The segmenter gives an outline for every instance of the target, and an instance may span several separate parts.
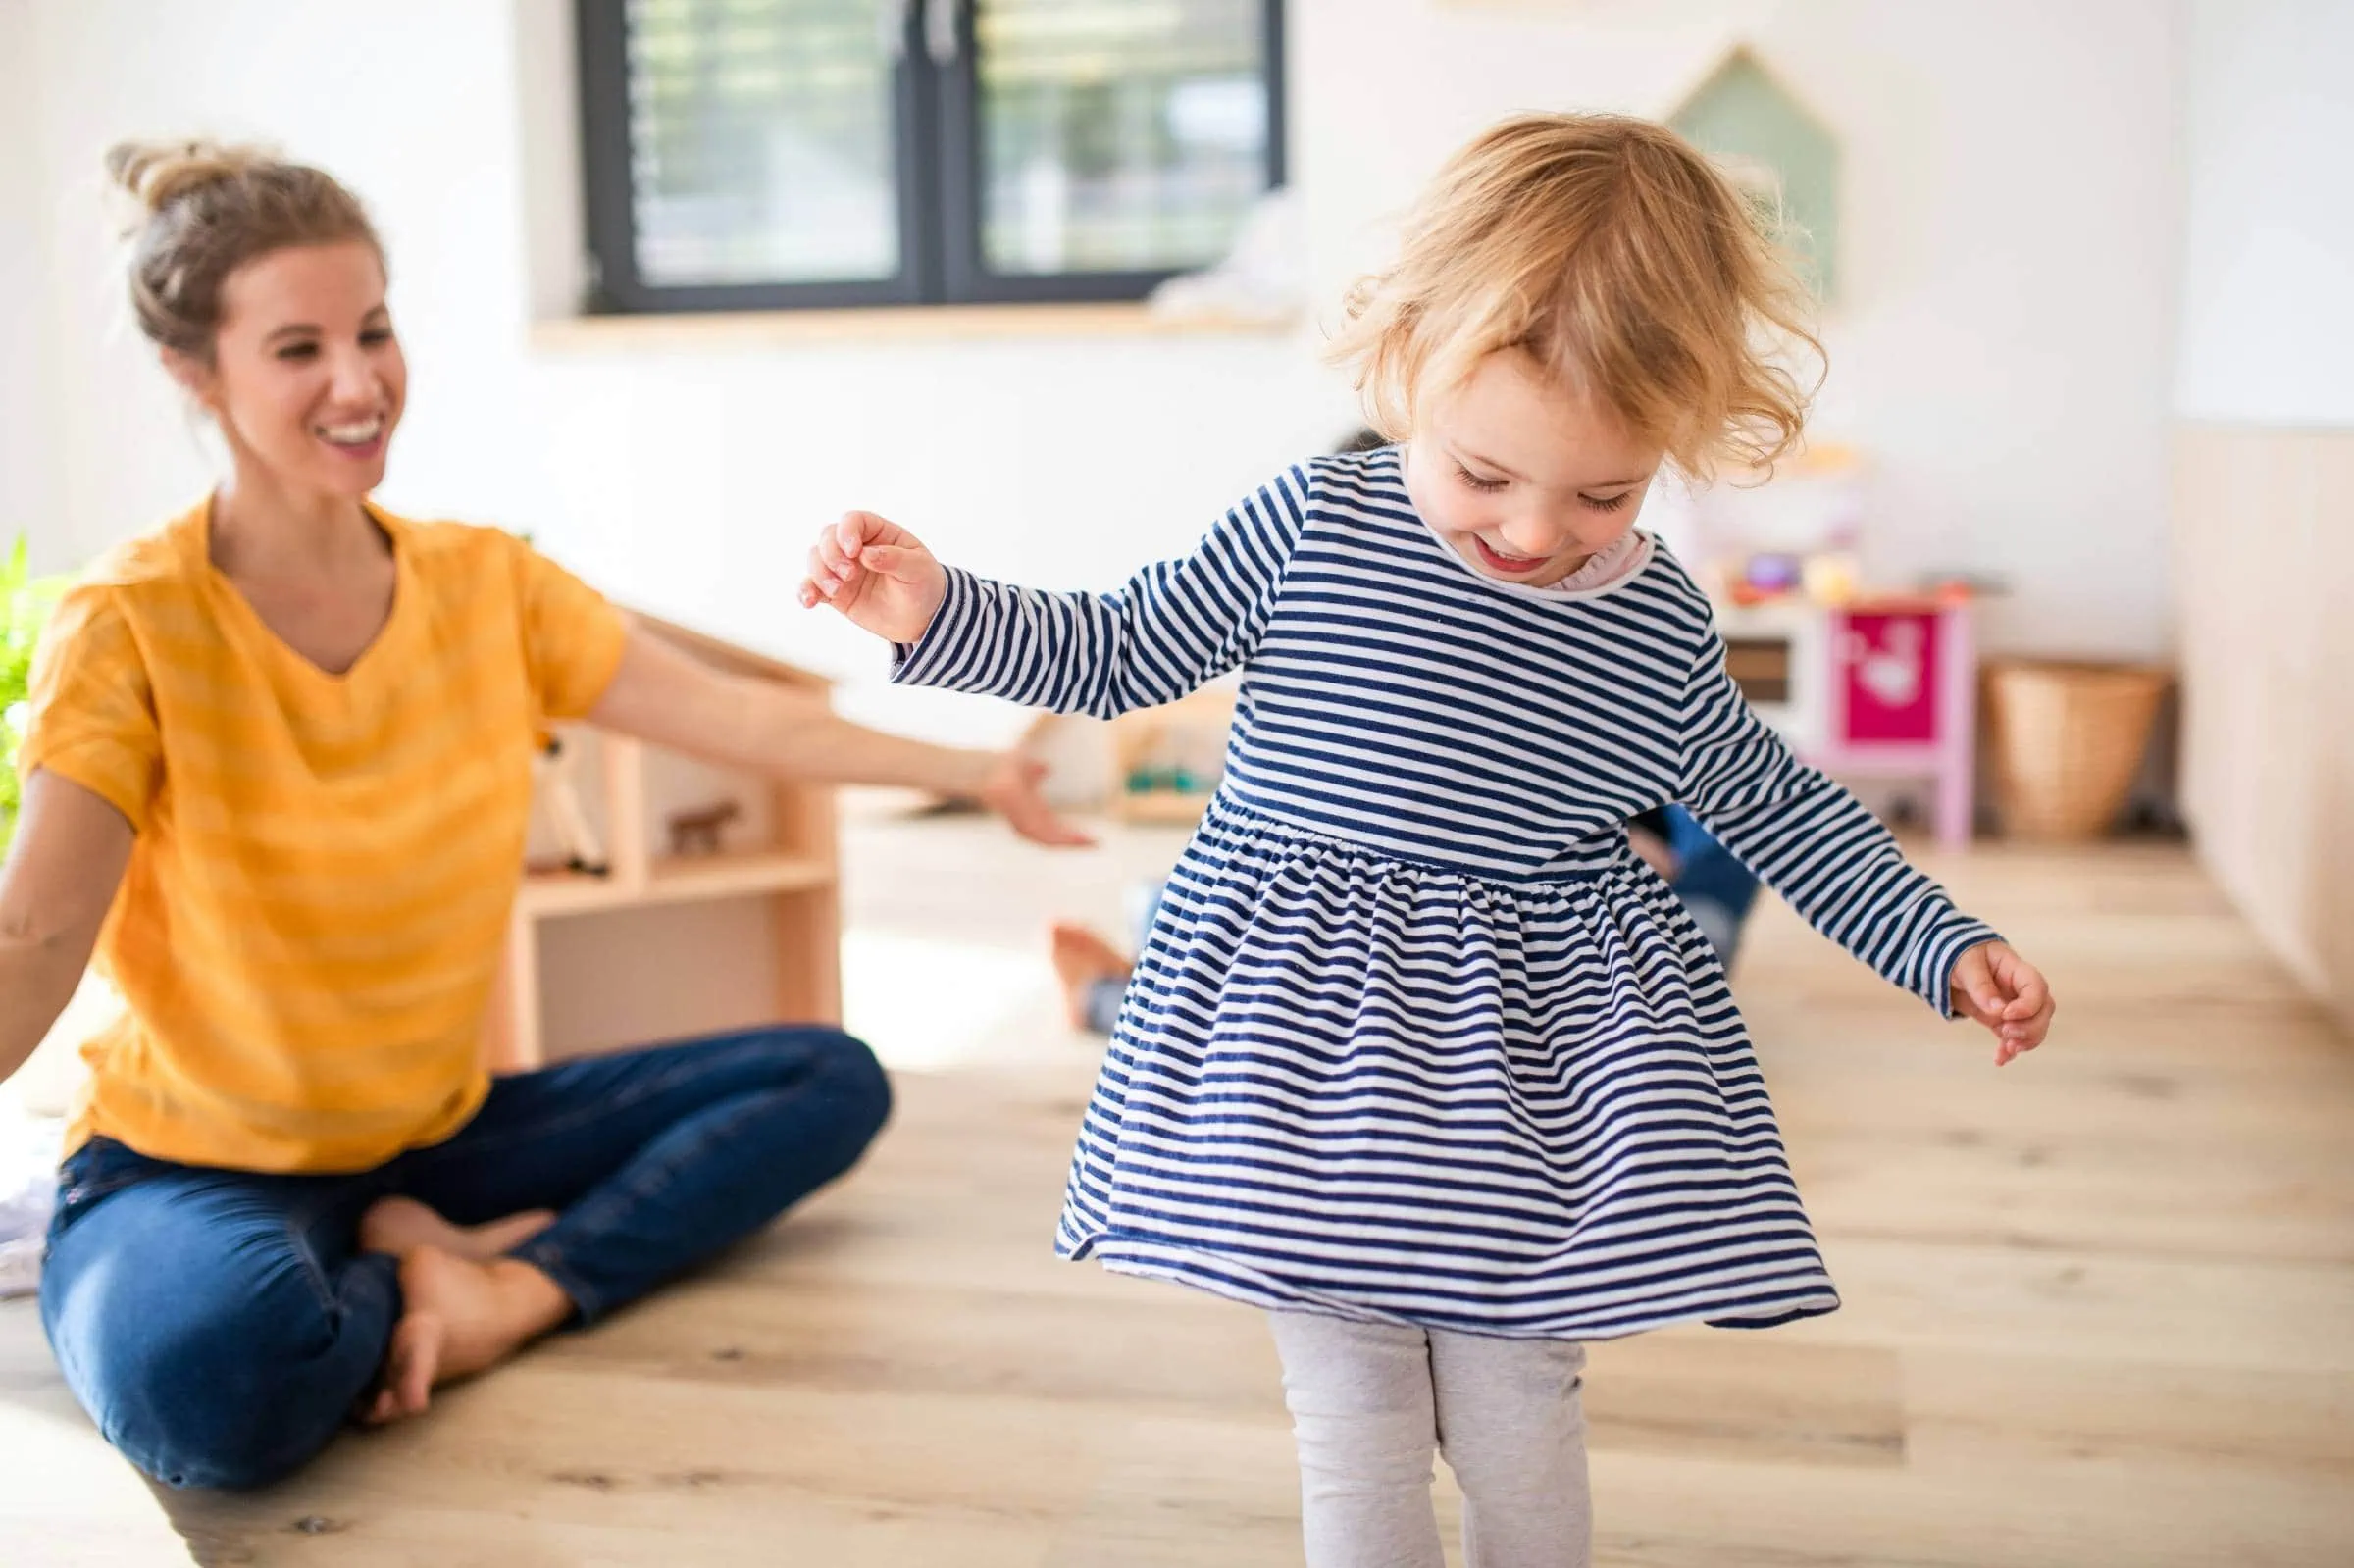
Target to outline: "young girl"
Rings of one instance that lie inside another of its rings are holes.
[[[1429,1486],[1434,1445],[1458,1477],[1474,1568],[1585,1564],[1590,1533],[1578,1387],[1584,1341],[1688,1321],[1762,1328],[1838,1304],[1793,1185],[1758,1066],[1711,944],[1662,880],[1629,849],[1627,819],[1680,800],[1823,932],[1895,983],[1994,1032],[1998,1065],[2041,1042],[2053,1009],[2042,978],[1917,870],[1857,801],[1794,758],[1729,681],[1707,600],[1681,567],[1631,524],[1659,469],[1768,465],[1798,438],[1804,396],[1759,346],[1768,329],[1803,335],[1784,275],[1734,189],[1670,132],[1624,118],[1542,115],[1505,122],[1456,157],[1410,223],[1399,264],[1357,287],[1339,348],[1395,446],[1297,466],[1234,508],[1194,552],[1100,597],[1034,592],[945,568],[904,530],[855,513],[820,538],[801,593],[898,644],[896,678],[1103,717],[1171,700],[1225,670],[1245,672],[1224,783],[1168,885],[1080,1135],[1056,1247],[1063,1255],[1202,1287],[1270,1311],[1297,1429],[1308,1560],[1317,1568],[1442,1563]]]

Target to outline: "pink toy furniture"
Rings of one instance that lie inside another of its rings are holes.
[[[1792,599],[1725,609],[1719,614],[1731,672],[1761,715],[1777,728],[1802,758],[1835,777],[1923,779],[1935,784],[1933,828],[1940,846],[1959,849],[1971,841],[1974,815],[1976,658],[1970,603],[1961,597],[1871,597],[1834,608]]]

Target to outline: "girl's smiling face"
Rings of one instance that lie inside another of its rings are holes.
[[[1540,586],[1555,584],[1628,533],[1663,458],[1663,448],[1634,437],[1590,399],[1546,379],[1528,354],[1511,349],[1487,356],[1462,387],[1430,401],[1406,449],[1406,488],[1421,516],[1475,573],[1492,580]]]

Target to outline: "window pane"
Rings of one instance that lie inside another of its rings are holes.
[[[894,172],[893,64],[882,37],[875,0],[631,0],[628,9],[631,177],[637,228],[636,261],[642,281],[657,286],[887,279],[900,271]]]
[[[983,258],[999,275],[1175,270],[1201,266],[1221,257],[1267,181],[1269,122],[1261,0],[981,0],[976,15],[983,168]]]

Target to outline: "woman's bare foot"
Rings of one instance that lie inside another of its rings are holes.
[[[1629,827],[1628,835],[1632,846],[1640,857],[1663,879],[1672,882],[1680,870],[1680,859],[1666,842],[1651,833],[1640,828]]]
[[[1085,1000],[1090,984],[1105,979],[1126,982],[1132,970],[1132,961],[1087,928],[1059,922],[1051,928],[1052,962],[1060,985],[1069,1020],[1073,1028],[1085,1027]]]
[[[434,1389],[486,1370],[562,1323],[574,1310],[570,1297],[538,1268],[510,1258],[474,1260],[430,1244],[414,1247],[402,1257],[399,1274],[405,1307],[387,1348],[382,1386],[364,1416],[369,1425],[379,1425],[424,1412]]]
[[[551,1210],[530,1210],[473,1227],[457,1226],[427,1205],[409,1197],[393,1196],[377,1201],[361,1218],[359,1237],[361,1250],[402,1257],[420,1247],[431,1246],[462,1258],[483,1261],[497,1257],[547,1228],[556,1218]]]

